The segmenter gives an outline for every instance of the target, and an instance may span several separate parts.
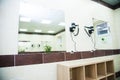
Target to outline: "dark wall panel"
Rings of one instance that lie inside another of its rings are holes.
[[[65,53],[65,60],[72,60],[81,59],[81,52],[77,52],[73,53]]]
[[[103,50],[96,50],[94,54],[95,57],[105,56],[105,51]]]
[[[16,55],[15,59],[16,65],[15,63],[16,66],[21,65],[26,65],[35,64],[39,64],[43,62],[42,59],[42,54],[22,54],[20,55]]]
[[[81,53],[81,57],[82,59],[86,58],[90,58],[94,57],[94,52],[86,51]]]
[[[3,67],[14,66],[14,55],[1,55],[0,58],[0,67]]]
[[[106,56],[109,55],[113,55],[113,50],[105,50],[105,54]]]
[[[49,53],[47,54],[43,54],[43,63],[56,62],[60,61],[64,61],[64,53],[51,53],[53,54]]]
[[[0,58],[0,67],[6,67],[13,66],[28,65],[36,64],[49,63],[54,62],[65,61],[72,60],[83,59],[88,58],[99,57],[103,56],[112,55],[120,54],[120,49],[115,49],[117,50],[97,50],[93,52],[89,51],[77,52],[72,53],[68,52],[56,52],[48,53],[44,54],[46,53],[33,52],[29,52],[26,54],[27,53],[23,53],[16,55],[1,55]]]

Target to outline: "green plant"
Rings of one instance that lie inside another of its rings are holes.
[[[18,52],[25,52],[25,49],[18,49]]]
[[[45,45],[44,48],[45,52],[47,53],[51,52],[52,47],[48,45]]]

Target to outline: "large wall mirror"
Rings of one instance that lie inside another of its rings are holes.
[[[19,27],[18,48],[19,52],[41,52],[45,51],[45,47],[46,45],[51,47],[51,51],[65,51],[66,49],[65,44],[65,18],[64,13],[63,11],[59,9],[53,9],[48,7],[50,6],[47,6],[39,2],[38,4],[38,2],[39,0],[36,2],[33,0],[22,0],[20,3],[19,21]]]

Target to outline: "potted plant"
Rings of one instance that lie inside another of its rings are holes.
[[[44,49],[46,53],[50,53],[52,48],[50,45],[46,45],[45,44]]]

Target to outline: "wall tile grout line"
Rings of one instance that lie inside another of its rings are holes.
[[[83,53],[81,51],[81,59],[83,59],[83,54],[82,56]]]
[[[64,53],[64,61],[68,61],[66,59],[66,53]]]
[[[42,53],[42,63],[44,63],[44,53]]]
[[[16,55],[14,55],[14,66],[16,66]]]

